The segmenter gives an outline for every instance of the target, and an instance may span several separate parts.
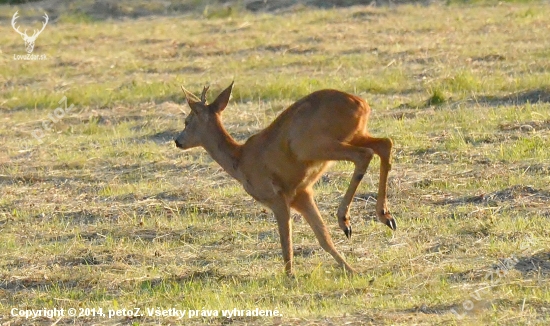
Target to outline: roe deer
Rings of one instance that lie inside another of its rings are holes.
[[[185,121],[185,129],[177,136],[175,143],[178,148],[187,149],[202,146],[221,167],[241,183],[248,194],[272,210],[277,221],[286,273],[292,274],[293,253],[291,233],[292,229],[290,207],[301,213],[313,230],[322,248],[332,255],[337,262],[349,272],[355,272],[335,248],[324,222],[313,198],[313,185],[328,167],[330,161],[350,161],[354,163],[355,169],[348,188],[337,210],[337,216],[340,227],[348,238],[352,235],[348,208],[374,154],[378,154],[381,160],[379,186],[376,207],[377,219],[395,231],[396,224],[387,207],[387,181],[391,163],[392,140],[388,138],[372,138],[367,131],[370,108],[366,101],[359,97],[339,91],[327,89],[314,92],[293,104],[281,113],[267,128],[252,136],[243,144],[237,143],[226,131],[221,120],[221,114],[227,105],[231,94],[233,82],[211,104],[206,104],[206,93],[209,87],[204,88],[200,99],[182,87],[191,110]]]

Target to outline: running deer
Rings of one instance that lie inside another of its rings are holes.
[[[396,224],[387,207],[387,182],[391,164],[392,139],[371,137],[366,128],[371,108],[362,98],[336,90],[327,89],[314,92],[293,104],[281,113],[267,128],[252,136],[243,144],[239,144],[231,137],[222,124],[221,115],[228,103],[233,87],[232,82],[211,104],[206,103],[206,94],[208,87],[204,87],[200,99],[182,87],[191,112],[185,119],[185,128],[175,139],[176,146],[182,150],[202,146],[222,168],[241,183],[248,194],[272,210],[277,221],[283,255],[285,271],[291,275],[293,271],[293,258],[291,214],[291,208],[302,214],[313,230],[322,248],[332,255],[335,260],[349,272],[355,272],[336,249],[313,197],[313,186],[329,166],[330,161],[349,161],[354,163],[355,167],[349,186],[337,210],[337,216],[340,227],[349,239],[352,234],[349,213],[350,204],[374,154],[381,158],[379,186],[376,205],[376,214],[379,221],[396,231]]]

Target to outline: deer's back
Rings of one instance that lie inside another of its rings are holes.
[[[364,100],[356,96],[335,90],[327,89],[315,92],[297,101],[285,110],[265,129],[257,135],[266,146],[272,146],[281,147],[282,150],[286,150],[284,143],[296,144],[307,144],[320,137],[330,137],[342,141],[350,140],[357,133],[366,133],[366,126],[370,112],[370,108]],[[292,150],[299,150],[298,147]]]
[[[256,176],[263,179],[265,175],[274,179],[268,183],[281,183],[281,187],[290,190],[299,188],[315,181],[327,167],[328,161],[300,161],[297,154],[312,146],[322,138],[328,138],[341,142],[349,141],[357,134],[366,134],[366,126],[370,110],[368,104],[362,99],[353,95],[334,90],[320,90],[300,99],[285,110],[265,129],[250,138],[244,146],[243,163],[250,174],[250,182]],[[265,180],[257,183],[265,185]],[[262,171],[258,174],[252,171]]]

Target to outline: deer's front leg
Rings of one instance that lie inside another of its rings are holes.
[[[335,248],[333,242],[319,211],[317,206],[314,201],[311,189],[307,189],[298,193],[294,198],[292,203],[292,207],[301,213],[311,227],[322,248],[333,256],[336,261],[349,272],[355,273],[355,271],[345,260]]]
[[[293,272],[293,257],[292,234],[292,227],[290,219],[290,208],[288,203],[285,198],[279,198],[268,205],[274,213],[278,226],[283,257],[284,263],[285,272],[290,276]]]

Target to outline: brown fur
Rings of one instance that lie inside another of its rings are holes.
[[[367,124],[371,108],[364,100],[356,96],[335,90],[322,90],[312,93],[293,104],[279,115],[267,128],[252,136],[243,144],[238,144],[226,131],[221,122],[221,113],[227,104],[232,88],[232,84],[210,105],[184,90],[192,112],[186,120],[186,127],[176,140],[177,147],[184,149],[201,146],[232,176],[240,182],[251,196],[272,210],[277,220],[286,272],[292,274],[292,244],[290,214],[291,207],[301,213],[312,228],[321,246],[334,257],[337,262],[350,272],[354,271],[335,248],[328,231],[313,198],[313,185],[328,167],[330,161],[345,160],[355,163],[355,171],[337,213],[340,226],[347,236],[351,237],[351,227],[348,214],[351,201],[373,155],[378,154],[381,159],[380,178],[376,209],[378,219],[395,230],[395,222],[387,208],[387,177],[390,169],[392,142],[389,138],[372,138],[367,131]]]

